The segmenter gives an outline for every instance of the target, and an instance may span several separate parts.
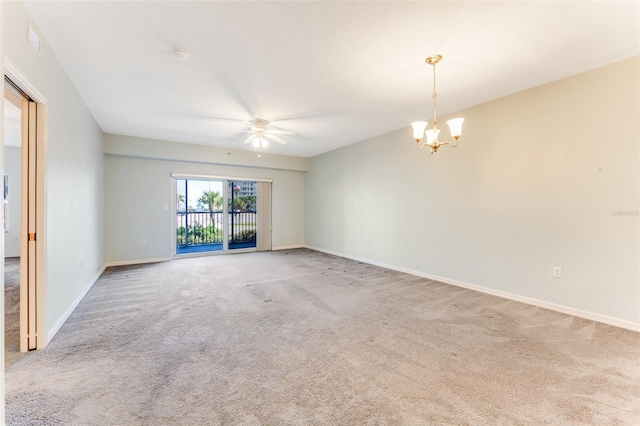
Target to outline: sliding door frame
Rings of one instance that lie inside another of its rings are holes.
[[[204,256],[222,254],[237,253],[258,251],[258,246],[256,242],[256,248],[238,249],[229,250],[229,230],[226,224],[228,213],[228,184],[229,181],[239,181],[272,183],[274,179],[231,176],[210,175],[196,174],[171,173],[171,203],[172,207],[171,230],[171,239],[173,258],[178,258]],[[202,252],[203,253],[192,253],[178,254],[176,249],[177,245],[176,227],[177,219],[177,195],[176,182],[183,179],[186,180],[198,180],[223,181],[223,214],[225,227],[223,225],[223,250]],[[269,236],[271,236],[271,230],[269,226]],[[259,225],[259,218],[255,223]]]

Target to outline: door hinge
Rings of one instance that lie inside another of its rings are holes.
[[[36,241],[36,234],[34,233],[29,233],[28,236],[28,241]]]

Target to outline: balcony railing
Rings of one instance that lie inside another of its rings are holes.
[[[177,245],[180,247],[202,245],[222,244],[224,233],[224,213],[220,211],[216,212],[192,212],[178,211],[176,214]],[[255,244],[256,240],[256,211],[237,211],[228,213],[228,228],[229,244]]]

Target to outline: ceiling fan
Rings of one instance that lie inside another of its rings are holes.
[[[295,132],[288,130],[277,128],[269,125],[269,121],[264,119],[257,118],[246,123],[250,128],[250,130],[243,131],[251,134],[244,142],[245,145],[250,143],[254,146],[254,150],[258,151],[258,156],[262,156],[262,149],[267,147],[269,143],[268,139],[284,145],[288,141],[276,135],[295,135]]]

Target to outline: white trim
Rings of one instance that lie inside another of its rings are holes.
[[[106,264],[100,270],[90,281],[76,299],[69,307],[48,332],[47,335],[47,340],[46,344],[48,345],[54,337],[64,324],[69,317],[77,307],[88,292],[106,269]]]
[[[273,183],[273,179],[265,178],[255,178],[239,177],[221,176],[209,175],[195,174],[191,174],[175,173],[173,172],[169,175],[173,178],[179,179],[184,178],[212,179],[221,180],[242,181],[257,182],[266,182]]]
[[[310,247],[300,244],[301,245],[296,245],[280,246],[272,247],[272,251],[286,250],[293,249],[305,248],[306,247],[310,248]],[[322,250],[318,250],[316,251],[320,251]]]
[[[31,84],[27,78],[23,76],[21,72],[6,58],[4,58],[4,75],[10,79],[12,83],[16,85],[19,89],[29,96],[35,103],[46,104],[47,102],[46,98]]]
[[[170,261],[173,259],[170,257],[166,257],[162,258],[143,259],[133,260],[120,261],[110,262],[106,262],[105,267],[119,266],[132,265],[150,263],[154,263]]]
[[[527,304],[594,321],[634,331],[640,332],[640,323],[635,322],[586,311],[537,299],[489,288],[452,279],[392,265],[342,253],[324,249],[309,245],[303,247],[313,250],[361,262],[422,277],[443,283],[452,285],[507,299]]]

